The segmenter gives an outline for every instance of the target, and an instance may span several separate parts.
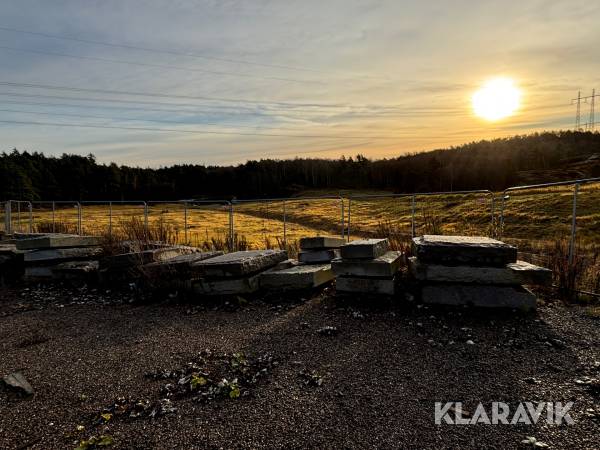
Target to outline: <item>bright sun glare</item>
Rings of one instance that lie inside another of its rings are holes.
[[[521,92],[515,85],[512,79],[506,78],[495,78],[488,81],[477,91],[473,94],[472,101],[473,110],[477,116],[490,121],[494,121],[502,119],[512,115],[518,108],[520,104]]]

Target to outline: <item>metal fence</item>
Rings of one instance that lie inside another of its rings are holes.
[[[586,259],[585,267],[600,267],[599,247],[600,221],[600,177],[562,182],[510,187],[499,194],[486,190],[397,194],[303,197],[239,200],[129,201],[37,202],[10,200],[2,204],[0,224],[6,233],[59,232],[104,235],[116,235],[132,223],[146,230],[160,228],[169,230],[174,241],[201,247],[229,250],[274,247],[294,250],[300,237],[318,234],[337,234],[349,240],[353,238],[393,235],[407,241],[409,237],[422,234],[464,234],[493,236],[517,244],[523,257],[548,264],[549,248],[559,239],[567,242],[568,259],[571,264],[576,257]],[[583,289],[600,292],[600,282],[592,269]]]

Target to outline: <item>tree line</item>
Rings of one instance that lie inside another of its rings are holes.
[[[394,158],[373,160],[361,155],[336,159],[302,158],[282,160],[271,159],[253,160],[234,166],[210,166],[194,164],[181,164],[155,169],[98,163],[93,155],[83,156],[66,153],[59,157],[47,156],[42,153],[14,150],[0,154],[0,200],[150,200],[255,198],[289,196],[304,190],[315,189],[339,190],[354,189],[372,189],[392,191],[397,193],[481,189],[500,190],[518,183],[522,171],[559,169],[570,161],[600,153],[600,133],[562,131],[538,133],[469,143],[455,147],[405,155]]]

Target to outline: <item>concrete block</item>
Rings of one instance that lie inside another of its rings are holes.
[[[343,246],[346,242],[344,238],[329,236],[317,236],[315,237],[306,237],[300,239],[300,248],[303,250],[331,249],[336,248]]]
[[[524,310],[536,309],[536,299],[535,295],[525,288],[518,286],[473,285],[453,284],[430,284],[422,287],[422,299],[423,303],[431,304],[450,305],[472,305],[477,307],[496,308],[514,308]]]
[[[102,238],[94,236],[82,236],[58,234],[52,234],[39,237],[24,239],[17,239],[15,242],[17,250],[27,250],[53,248],[84,247],[89,246],[98,246],[102,243]]]
[[[53,278],[63,280],[87,280],[93,277],[99,270],[99,261],[68,261],[70,262],[65,262],[52,267]]]
[[[169,260],[178,256],[192,253],[196,250],[190,247],[178,246],[173,246],[171,247],[159,248],[147,250],[140,252],[133,252],[109,256],[101,260],[101,268],[116,269],[127,268],[139,266],[155,262]]]
[[[387,239],[367,239],[363,240],[356,240],[348,243],[341,247],[341,257],[344,259],[370,259],[377,258],[387,252],[389,248],[389,243]]]
[[[412,275],[418,280],[423,281],[486,284],[509,285],[542,285],[547,286],[552,284],[552,271],[523,261],[508,264],[504,267],[497,267],[483,266],[479,267],[469,266],[449,266],[424,263],[415,257],[409,258],[409,268]]]
[[[192,291],[197,294],[204,295],[238,295],[254,293],[260,288],[260,274],[256,274],[248,277],[221,279],[199,279],[194,281],[192,285]]]
[[[334,279],[330,264],[323,264],[321,265],[298,265],[290,268],[278,270],[271,269],[260,274],[260,288],[288,290],[298,289],[305,289],[317,287]]]
[[[337,259],[332,261],[332,268],[335,275],[339,276],[374,277],[392,277],[399,269],[403,262],[403,256],[401,251],[389,251],[377,258],[368,260],[353,260]]]
[[[412,244],[413,254],[422,262],[450,265],[491,266],[500,267],[517,261],[517,248],[500,241],[486,237],[453,236],[425,235],[420,237],[413,238]]]
[[[336,258],[339,258],[340,254],[339,249],[321,249],[321,250],[299,251],[298,258],[299,262],[309,264],[319,264],[332,262],[331,261]]]
[[[268,269],[287,259],[287,252],[282,250],[253,250],[251,251],[240,251],[226,254],[203,261],[192,264],[192,270],[196,273],[203,277],[209,278],[228,277],[241,277]]]
[[[180,278],[187,278],[192,277],[193,273],[192,266],[194,263],[219,256],[224,253],[221,251],[212,251],[208,252],[199,252],[181,255],[162,261],[153,262],[145,265],[142,267],[142,271],[147,274],[153,276],[174,276]]]
[[[50,263],[70,260],[87,259],[97,257],[104,251],[99,247],[74,247],[72,248],[60,248],[37,250],[27,252],[23,255],[25,263]]]
[[[34,280],[51,280],[53,277],[53,271],[51,266],[29,266],[25,267],[24,276],[25,279]]]
[[[387,278],[347,277],[349,276],[338,276],[336,279],[336,291],[340,292],[355,293],[362,293],[384,295],[394,295],[396,291],[396,282],[395,277]]]

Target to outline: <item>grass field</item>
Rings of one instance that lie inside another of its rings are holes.
[[[351,239],[366,237],[390,237],[397,248],[405,244],[411,236],[412,196],[381,197],[381,192],[344,192],[345,200],[293,198],[282,201],[243,202],[233,205],[233,219],[237,249],[286,248],[294,255],[302,236],[349,234]],[[512,192],[502,205],[502,194],[496,194],[493,206],[490,194],[461,194],[415,197],[415,234],[455,234],[501,236],[506,241],[516,244],[524,255],[531,255],[531,260],[547,265],[556,242],[570,239],[572,215],[573,186],[545,189],[534,189]],[[148,228],[161,230],[160,236],[168,236],[170,241],[208,248],[226,249],[229,242],[229,206],[221,204],[190,204],[186,210],[182,203],[148,203]],[[585,285],[600,290],[597,272],[600,259],[600,183],[580,186],[577,202],[577,238],[579,253],[593,269]],[[143,226],[145,206],[141,203],[119,204],[96,204],[83,202],[81,210],[81,231],[85,234],[127,236],[133,219]],[[78,232],[78,210],[75,203],[57,204],[53,213],[51,203],[34,203],[32,211],[32,231]],[[12,224],[14,230],[29,231],[29,213],[24,204],[20,213],[13,205]],[[331,195],[331,192],[308,192],[305,196]],[[504,221],[500,220],[502,210]]]

